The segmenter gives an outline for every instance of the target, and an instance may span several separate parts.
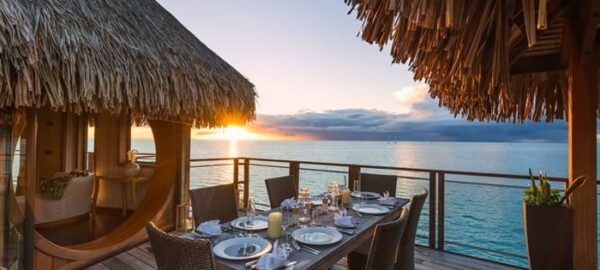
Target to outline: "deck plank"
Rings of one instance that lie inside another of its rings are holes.
[[[434,250],[420,246],[415,247],[415,269],[418,270],[509,270],[517,270],[518,268],[461,255]],[[144,243],[140,245],[88,268],[90,270],[129,270],[133,269],[152,270],[157,269],[155,260],[151,252],[149,243]],[[347,260],[342,258],[336,265],[335,269],[348,269]]]

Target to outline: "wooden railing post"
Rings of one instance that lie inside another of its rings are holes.
[[[359,180],[360,175],[361,171],[361,167],[360,166],[350,165],[348,168],[348,185],[350,190],[353,190],[354,188],[354,181]]]
[[[445,172],[439,172],[438,175],[438,213],[438,232],[437,230],[438,235],[437,240],[438,238],[438,250],[444,250],[445,232],[445,223],[444,225],[445,217]]]
[[[300,163],[295,161],[290,161],[289,164],[289,175],[293,176],[294,178],[294,183],[297,191],[299,187],[300,167]]]
[[[237,158],[233,159],[233,170],[232,175],[233,173],[233,183],[235,188],[236,198],[236,202],[239,204],[237,205],[241,205],[243,204],[241,200],[239,199],[241,198],[240,194],[241,190],[240,191],[239,172],[239,160],[240,159]]]
[[[429,238],[429,248],[435,249],[436,239],[436,199],[437,195],[436,188],[436,172],[430,172],[429,175],[429,230],[428,234]]]
[[[247,208],[249,199],[249,195],[250,169],[250,160],[246,158],[244,160],[244,183],[243,198],[244,208]]]

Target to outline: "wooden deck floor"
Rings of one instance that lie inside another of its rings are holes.
[[[503,270],[515,270],[520,268],[515,268],[469,257],[433,250],[423,247],[418,246],[416,249],[415,260],[417,270]],[[153,256],[149,249],[150,245],[147,242],[139,246],[87,268],[91,270],[150,270],[157,269],[155,261]],[[338,262],[336,268],[347,269],[345,259]]]

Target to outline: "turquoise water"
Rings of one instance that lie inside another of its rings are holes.
[[[559,143],[479,143],[457,142],[400,142],[336,141],[240,141],[235,144],[225,141],[192,141],[191,158],[208,158],[234,156],[332,162],[390,166],[516,174],[526,174],[529,167],[536,171],[542,169],[552,176],[565,177],[567,173],[567,145]],[[523,233],[521,201],[522,188],[515,188],[459,183],[454,181],[525,186],[528,182],[505,179],[470,177],[447,175],[446,181],[445,249],[451,251],[525,267],[527,263]],[[232,166],[212,166],[214,167],[193,168],[191,172],[191,187],[197,187],[232,182]],[[251,166],[250,181],[250,194],[259,202],[268,203],[263,179],[287,174],[287,169]],[[325,183],[335,180],[341,182],[345,173],[307,171],[302,169],[300,176],[301,186],[309,186],[313,192],[323,191]],[[409,196],[428,186],[428,182],[400,178],[397,192],[401,196]],[[419,226],[419,243],[427,244],[428,210],[425,206]],[[131,146],[145,152],[153,151],[152,141],[136,140]],[[415,177],[427,177],[422,174],[380,170],[375,172]],[[326,169],[341,170],[345,169],[332,167]],[[210,164],[221,164],[224,162],[214,162]]]

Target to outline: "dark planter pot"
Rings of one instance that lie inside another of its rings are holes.
[[[572,269],[573,223],[573,209],[564,207],[554,207],[531,205],[523,203],[525,236],[529,260],[529,268],[533,270],[543,269],[544,270],[565,270]]]

